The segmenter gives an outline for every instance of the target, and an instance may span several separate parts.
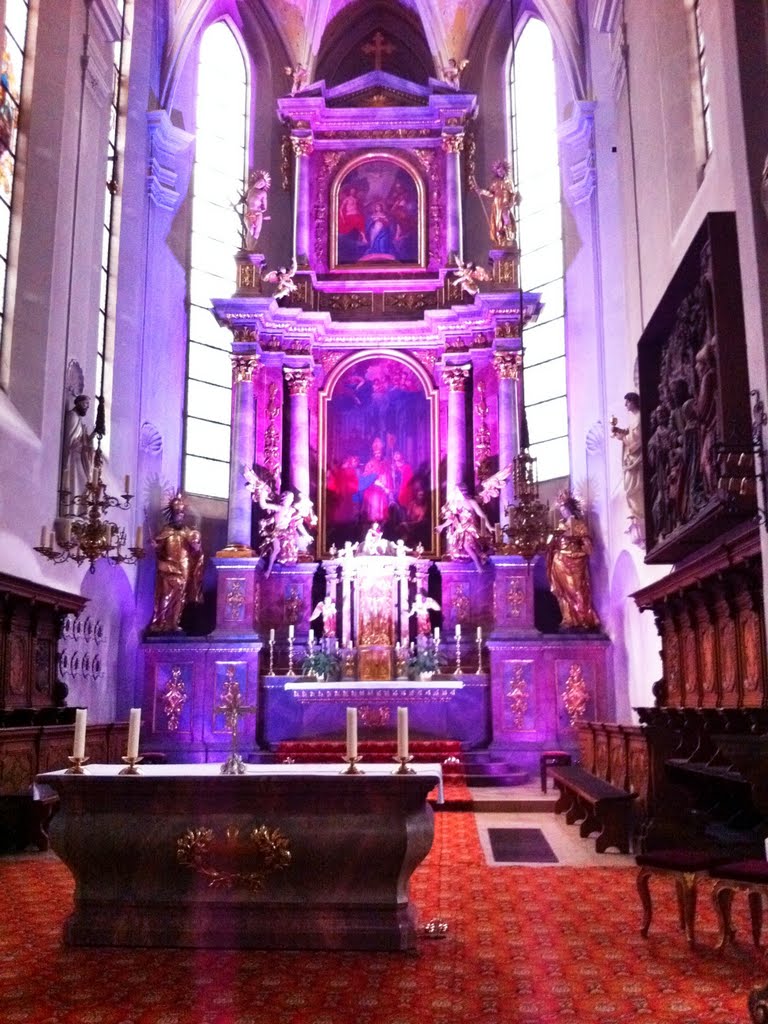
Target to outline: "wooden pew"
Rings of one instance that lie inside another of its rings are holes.
[[[580,835],[585,838],[598,831],[595,848],[598,853],[604,852],[610,847],[615,847],[622,853],[629,853],[632,824],[632,803],[636,795],[618,787],[595,776],[578,766],[557,766],[549,768],[549,775],[561,793],[554,808],[556,813],[565,812],[565,820],[569,825],[580,821]]]

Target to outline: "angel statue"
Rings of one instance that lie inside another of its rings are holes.
[[[306,82],[308,77],[308,69],[300,63],[294,68],[287,66],[284,67],[286,75],[292,79],[291,92],[292,96],[301,90]]]
[[[455,260],[457,268],[454,272],[454,283],[460,285],[463,291],[472,296],[476,295],[479,290],[478,282],[483,282],[489,280],[489,275],[483,268],[478,266],[475,262],[469,261],[464,263],[456,253]]]
[[[491,243],[502,249],[514,248],[516,244],[516,223],[513,208],[520,203],[521,198],[510,176],[510,164],[504,160],[499,160],[493,166],[494,179],[487,189],[479,189],[473,185],[477,195],[488,197],[492,200],[489,224]]]
[[[287,490],[278,496],[267,482],[248,466],[243,469],[247,489],[251,491],[253,500],[266,513],[262,520],[260,553],[266,560],[265,578],[269,576],[276,561],[286,564],[294,564],[314,541],[305,524],[315,525],[317,521],[310,499],[301,494],[295,500],[293,492]]]
[[[297,270],[297,265],[296,258],[293,256],[290,269],[282,266],[275,270],[269,272],[263,276],[263,280],[268,283],[273,283],[278,286],[272,296],[277,300],[283,298],[296,291],[297,287],[293,280],[293,278]]]
[[[271,175],[265,170],[257,170],[250,173],[248,181],[248,187],[239,197],[236,205],[240,214],[243,230],[243,246],[246,251],[255,252],[264,221],[271,219],[266,213],[268,201],[268,195],[271,184]]]
[[[460,76],[470,61],[466,58],[458,61],[454,58],[450,58],[448,62],[447,66],[443,67],[442,72],[444,81],[454,89],[458,91],[460,88]]]
[[[482,481],[478,494],[478,499],[480,503],[484,505],[489,503],[493,499],[498,498],[504,485],[511,475],[513,468],[512,462],[508,465]]]
[[[465,485],[459,484],[454,487],[441,511],[441,522],[436,528],[437,533],[446,530],[446,544],[449,556],[454,559],[471,559],[479,573],[488,555],[480,535],[480,529],[484,528],[490,535],[492,527],[485,513],[475,499],[469,495]]]

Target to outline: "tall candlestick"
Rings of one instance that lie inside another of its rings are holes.
[[[313,647],[315,642],[315,638],[314,629],[310,629],[309,632],[309,645],[311,649]]]
[[[127,747],[127,758],[138,758],[139,744],[139,739],[141,720],[141,708],[132,708],[130,711]]]
[[[348,707],[346,711],[346,746],[347,758],[356,758],[358,749],[357,730],[357,709],[353,707]]]
[[[73,751],[73,758],[83,760],[85,756],[85,741],[86,733],[87,713],[86,709],[79,708],[76,710]]]
[[[408,758],[409,737],[408,712],[408,707],[398,707],[397,712],[397,754],[398,758]]]

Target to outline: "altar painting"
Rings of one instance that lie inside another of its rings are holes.
[[[385,537],[392,541],[403,540],[409,548],[420,544],[429,551],[433,533],[431,481],[431,425],[430,404],[421,381],[413,369],[401,360],[383,357],[356,361],[343,372],[336,382],[326,404],[325,515],[326,549],[361,540],[374,523],[380,524]]]
[[[333,223],[335,227],[334,266],[383,267],[420,264],[420,228],[422,212],[418,185],[411,173],[398,161],[385,157],[374,157],[358,162],[342,176],[334,193],[335,197]]]

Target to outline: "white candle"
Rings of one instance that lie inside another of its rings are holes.
[[[46,548],[47,533],[47,529],[44,524],[41,529],[40,540],[40,548]]]
[[[124,480],[124,495],[130,495],[130,475],[126,474]]]
[[[55,536],[54,531],[50,531],[49,536],[48,542],[48,546],[50,549],[54,549],[55,541]]]
[[[134,546],[138,549],[141,549],[143,546],[143,526],[139,525],[136,529],[135,544]]]
[[[275,629],[271,628],[269,632],[269,641],[270,643],[274,643],[275,637]]]
[[[312,646],[314,645],[315,639],[314,629],[310,629],[309,632],[309,645]]]
[[[141,721],[141,708],[134,708],[130,709],[127,748],[127,758],[138,758],[139,748],[139,737]]]
[[[482,629],[479,625],[477,628],[477,640],[479,643],[482,639]]]
[[[346,752],[349,759],[357,757],[357,709],[353,707],[348,707],[346,711]]]
[[[408,758],[409,737],[408,720],[408,711],[407,707],[398,707],[397,712],[397,754],[398,758]]]
[[[289,638],[293,638],[294,636],[294,625],[290,624],[288,628],[288,634]]]
[[[461,638],[461,625],[457,623],[455,627],[455,637],[457,640]]]
[[[440,628],[439,626],[434,628],[434,639],[436,643],[440,643]]]
[[[85,741],[86,733],[87,713],[86,709],[79,708],[76,710],[73,751],[73,758],[82,760],[85,756]]]
[[[64,521],[63,528],[63,541],[65,545],[69,545],[71,538],[71,521],[68,519]]]

